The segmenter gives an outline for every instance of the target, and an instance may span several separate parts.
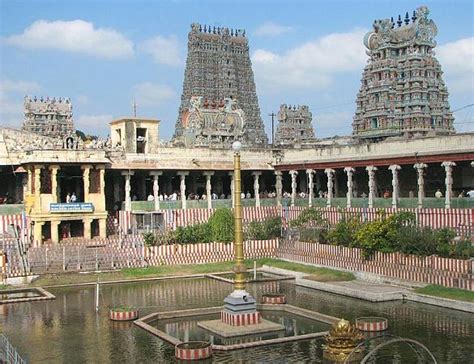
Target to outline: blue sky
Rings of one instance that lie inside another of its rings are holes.
[[[204,1],[110,1],[18,1],[0,0],[0,126],[20,127],[23,117],[23,95],[64,96],[72,98],[76,128],[88,133],[106,135],[108,131],[108,122],[115,118],[131,115],[133,99],[138,103],[138,116],[162,119],[160,130],[161,139],[169,139],[173,133],[181,95],[187,47],[187,35],[192,22],[246,29],[250,44],[251,55],[262,117],[269,135],[271,124],[268,113],[277,112],[280,104],[308,104],[313,114],[313,123],[317,137],[350,134],[356,94],[359,88],[362,71],[367,58],[361,39],[371,27],[373,20],[412,12],[418,6],[427,5],[438,28],[436,54],[442,65],[452,110],[474,103],[474,15],[472,1],[425,1],[421,3],[410,1]],[[474,108],[467,108],[455,113],[457,131],[474,131]]]

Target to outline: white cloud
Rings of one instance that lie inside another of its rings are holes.
[[[179,42],[175,36],[166,37],[158,36],[154,36],[156,37],[146,40],[140,44],[139,49],[145,53],[151,55],[154,61],[159,64],[163,64],[173,66],[179,66],[182,62],[180,55]]]
[[[133,94],[138,106],[155,106],[163,103],[175,97],[176,94],[174,90],[168,86],[165,85],[155,84],[148,82],[138,84],[133,87]]]
[[[95,28],[93,23],[82,20],[62,21],[54,21],[38,20],[33,23],[21,33],[4,38],[4,42],[11,45],[26,49],[56,49],[74,53],[85,54],[108,59],[132,57],[134,53],[133,43],[120,33],[113,29],[105,28]]]
[[[358,28],[350,32],[344,33],[333,33],[308,42],[289,50],[282,54],[278,54],[267,50],[259,49],[254,52],[252,58],[255,74],[259,88],[265,91],[278,91],[290,88],[304,88],[316,90],[324,89],[332,83],[334,74],[354,71],[361,72],[367,58],[362,42],[366,30]]]
[[[439,46],[436,51],[437,57],[443,68],[445,80],[449,90],[461,93],[465,92],[473,94],[474,92],[474,37],[465,38]]]
[[[285,33],[291,31],[292,27],[280,25],[272,22],[266,22],[261,25],[255,30],[255,35],[257,36],[264,37],[268,37],[277,36]]]
[[[104,114],[102,115],[81,115],[74,121],[76,129],[80,130],[94,128],[100,129],[104,127],[108,128],[109,124],[113,119],[113,116],[110,114]]]
[[[35,93],[41,89],[40,85],[35,82],[18,80],[2,79],[0,82],[0,126],[7,126],[17,128],[21,128],[24,119],[23,100],[26,95]]]

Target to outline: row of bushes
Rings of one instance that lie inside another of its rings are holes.
[[[172,244],[192,244],[199,243],[220,242],[229,243],[234,240],[234,221],[232,213],[230,209],[221,208],[217,210],[212,214],[207,223],[196,224],[183,227],[179,227],[175,230],[159,235],[151,232],[143,234],[145,245],[150,246]],[[249,224],[244,235],[244,239],[255,240],[263,240],[276,238],[281,236],[281,218],[276,217],[260,222],[254,221]]]
[[[368,258],[376,251],[387,253],[396,252],[425,256],[434,254],[444,257],[467,259],[474,256],[474,250],[469,240],[464,240],[453,243],[455,232],[447,228],[436,230],[426,227],[420,227],[416,226],[415,214],[410,212],[401,212],[388,216],[383,213],[375,220],[362,223],[359,216],[344,217],[335,225],[329,228],[327,224],[321,223],[315,228],[301,227],[300,232],[300,241],[318,241],[319,243],[358,248],[362,249],[363,255]]]

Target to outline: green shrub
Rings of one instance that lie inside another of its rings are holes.
[[[211,237],[211,241],[222,242],[228,243],[234,241],[234,221],[232,213],[230,209],[218,208],[212,215],[209,219],[208,222],[210,229]]]
[[[264,240],[277,238],[281,236],[281,225],[282,225],[280,217],[273,217],[265,220],[261,222],[257,221],[252,221],[248,226],[246,237],[247,239],[258,240]]]
[[[296,219],[290,221],[289,224],[290,227],[298,227],[319,226],[327,226],[327,220],[323,216],[322,212],[315,208],[311,207],[304,210],[300,214]]]
[[[311,227],[307,228],[301,228],[299,232],[299,239],[300,241],[325,244],[328,242],[327,232],[327,228],[315,227]]]
[[[355,241],[355,236],[356,232],[360,229],[361,225],[360,220],[356,217],[348,217],[350,218],[343,217],[336,225],[335,227],[331,229],[328,233],[328,240],[330,244],[348,247]]]
[[[142,236],[143,237],[145,246],[153,246],[157,245],[157,238],[153,232],[145,232],[147,233],[143,233]]]

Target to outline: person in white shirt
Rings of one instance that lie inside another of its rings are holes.
[[[154,201],[154,196],[150,193],[147,198],[147,201]]]
[[[176,201],[177,199],[177,194],[176,192],[172,192],[174,193],[170,195],[170,200],[172,201]]]
[[[246,194],[246,198],[249,199],[251,198],[251,196],[250,192],[247,192]]]
[[[241,195],[241,199],[245,199],[246,196],[244,192],[242,192]]]
[[[66,199],[66,203],[70,203],[71,201],[71,197],[69,193],[67,193]]]
[[[439,188],[435,193],[435,197],[438,198],[442,198],[443,196],[442,192],[441,192]]]
[[[77,201],[77,197],[74,191],[71,196],[70,201],[71,203],[75,203]]]
[[[466,195],[470,198],[474,198],[474,189],[472,189],[468,191],[467,190]]]
[[[160,194],[158,198],[160,200],[158,201],[163,201],[164,199],[164,198],[163,194]]]

